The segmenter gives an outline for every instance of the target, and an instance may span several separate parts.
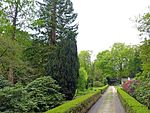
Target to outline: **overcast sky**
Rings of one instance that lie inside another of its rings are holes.
[[[138,37],[138,33],[135,27],[135,23],[133,23],[130,19],[130,18],[135,19],[133,18],[138,16],[138,15],[148,11],[148,5],[150,5],[150,1],[148,0],[72,0],[74,7],[75,10],[78,14],[79,29],[78,31],[79,33],[77,39],[78,43],[78,51],[85,50],[92,50],[95,56],[98,52],[99,52],[103,50],[108,49],[116,42],[124,42],[128,44],[137,44],[141,41]]]

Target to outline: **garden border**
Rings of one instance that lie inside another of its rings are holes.
[[[126,112],[127,113],[150,113],[150,110],[147,109],[149,108],[145,106],[139,102],[134,98],[120,88],[117,87],[117,92],[120,100]]]
[[[95,92],[87,94],[75,99],[65,103],[57,107],[46,112],[47,113],[86,113],[91,107],[101,96],[108,87],[108,85],[107,85],[103,87],[99,90]]]

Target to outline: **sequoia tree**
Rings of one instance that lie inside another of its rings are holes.
[[[35,39],[43,41],[44,45],[48,45],[45,48],[47,52],[44,53],[44,60],[42,58],[44,68],[45,70],[45,74],[48,76],[52,76],[58,83],[61,87],[61,92],[65,95],[66,99],[72,99],[75,93],[76,87],[77,87],[77,83],[79,67],[78,59],[77,55],[77,51],[76,38],[78,25],[75,22],[77,15],[74,11],[72,2],[69,0],[43,0],[43,2],[37,2],[37,5],[40,7],[37,15],[38,19],[33,23],[33,28],[36,32],[35,33]]]

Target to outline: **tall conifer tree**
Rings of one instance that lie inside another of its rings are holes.
[[[69,0],[43,0],[43,2],[37,2],[40,7],[38,16],[39,18],[33,23],[33,27],[35,28],[37,35],[36,33],[36,38],[42,40],[49,45],[50,51],[51,52],[47,52],[48,56],[45,64],[45,69],[46,75],[49,75],[53,77],[58,82],[61,87],[61,92],[65,94],[66,95],[66,99],[72,99],[75,93],[77,82],[79,67],[78,59],[77,55],[77,51],[76,38],[78,25],[75,22],[77,15],[74,11],[72,2]]]

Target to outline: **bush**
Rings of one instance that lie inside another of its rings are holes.
[[[0,89],[1,89],[7,86],[11,86],[10,82],[7,80],[1,75],[0,76]]]
[[[0,111],[3,112],[14,112],[43,112],[62,104],[63,99],[63,95],[60,93],[59,92],[60,87],[57,84],[56,86],[56,82],[50,77],[42,77],[35,80],[29,84],[24,88],[24,87],[20,85],[13,87],[6,87],[0,91]]]
[[[99,81],[95,81],[93,84],[94,87],[101,87],[105,85]]]
[[[128,93],[135,98],[140,102],[145,105],[149,107],[150,110],[150,81],[149,83],[150,79],[150,78],[145,78],[147,79],[136,80],[128,81],[122,85],[123,89]]]
[[[139,83],[139,81],[135,80],[129,80],[122,85],[122,86],[124,90],[132,96],[134,96],[135,91],[136,87]]]
[[[119,95],[119,97],[127,113],[150,113],[150,109],[149,111],[148,108],[140,103],[134,98],[121,89],[119,88],[117,88],[117,91]]]
[[[45,113],[83,113],[87,111],[97,100],[101,95],[101,92],[105,92],[103,91],[106,90],[108,86],[106,86],[97,91],[90,93],[87,94],[73,100],[65,103],[66,104],[62,104],[62,105],[48,111]]]
[[[60,87],[57,84],[56,86],[56,82],[50,77],[42,77],[40,78],[39,78],[27,85],[27,87],[25,89],[27,92],[28,93],[27,98],[31,100],[34,104],[35,102],[35,107],[30,108],[29,111],[35,110],[33,111],[37,112],[41,112],[41,111],[43,112],[49,109],[51,109],[61,104],[62,104],[63,99],[63,95],[60,93],[59,92]]]
[[[18,102],[22,101],[21,100],[21,99],[25,93],[23,87],[21,86],[18,86],[14,87],[5,87],[5,88],[0,90],[0,111],[3,112],[16,112],[20,109],[19,106]]]
[[[140,102],[145,105],[149,107],[150,110],[150,78],[145,78],[147,79],[143,79],[136,87],[135,92],[135,98]]]

